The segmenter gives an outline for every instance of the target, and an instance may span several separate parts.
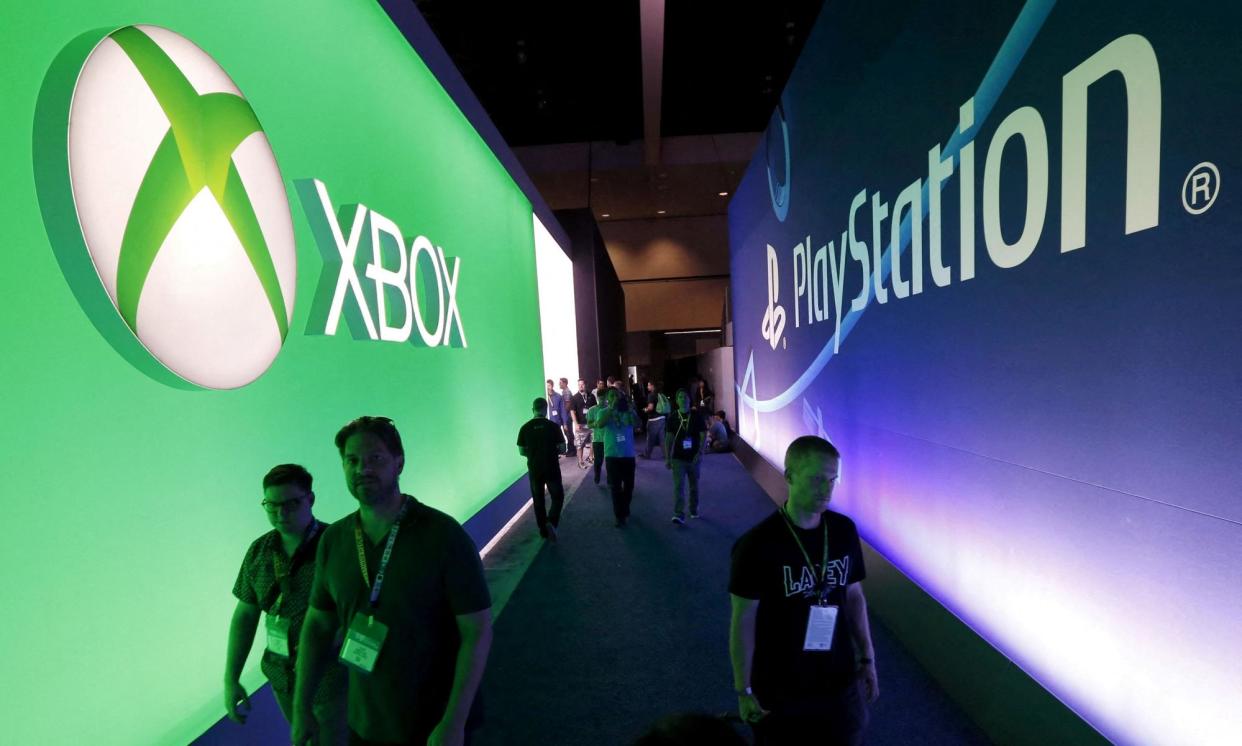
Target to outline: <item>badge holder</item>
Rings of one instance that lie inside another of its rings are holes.
[[[268,613],[266,617],[267,644],[266,649],[276,655],[287,659],[290,655],[289,635],[291,620],[285,617]]]
[[[373,671],[387,634],[387,627],[368,613],[358,612],[350,625],[340,652],[340,661],[359,672],[368,674]]]
[[[810,607],[803,651],[824,652],[831,650],[839,607],[831,605],[815,605]]]

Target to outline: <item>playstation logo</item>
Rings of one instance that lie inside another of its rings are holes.
[[[785,324],[785,311],[783,307],[777,304],[779,297],[779,268],[777,255],[773,246],[767,245],[767,271],[768,303],[762,321],[761,333],[764,339],[768,341],[774,351],[781,340]]]

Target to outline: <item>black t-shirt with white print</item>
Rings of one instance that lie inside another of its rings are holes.
[[[853,681],[855,675],[854,642],[848,619],[846,585],[864,580],[865,571],[858,533],[852,519],[831,511],[824,512],[820,527],[808,530],[794,528],[816,569],[812,571],[792,535],[786,517],[778,510],[738,539],[733,548],[729,590],[734,595],[758,601],[751,683],[759,701],[766,707],[791,700],[838,693]],[[815,583],[823,557],[824,525],[828,535],[828,603],[839,608],[831,651],[813,652],[803,650],[810,608],[816,602]]]

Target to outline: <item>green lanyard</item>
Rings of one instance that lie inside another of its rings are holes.
[[[821,515],[821,522],[823,526],[823,559],[818,576],[815,570],[815,566],[800,539],[788,514],[786,502],[781,511],[784,521],[803,555],[815,581],[819,604],[822,606],[827,605],[828,590],[827,585],[828,560],[829,554],[827,520]]]

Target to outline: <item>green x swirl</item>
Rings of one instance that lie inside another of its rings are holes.
[[[215,198],[243,246],[268,299],[283,342],[288,330],[284,301],[275,268],[251,202],[231,156],[245,138],[262,129],[247,101],[231,93],[212,93],[200,96],[173,62],[153,40],[137,28],[127,27],[111,35],[136,66],[172,125],[158,147],[139,188],[122,238],[117,279],[117,306],[123,318],[135,333],[138,303],[153,262],[169,232],[193,197],[206,186]]]

